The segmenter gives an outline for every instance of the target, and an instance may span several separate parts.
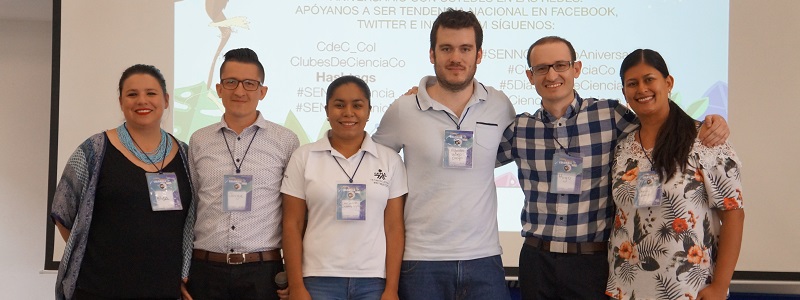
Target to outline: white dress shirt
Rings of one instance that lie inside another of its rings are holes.
[[[197,200],[197,217],[194,229],[194,248],[219,253],[238,252],[242,253],[281,249],[281,231],[282,211],[280,189],[284,171],[292,153],[300,145],[297,137],[291,130],[266,120],[259,114],[257,120],[239,134],[228,127],[224,119],[220,122],[203,128],[195,132],[190,139],[190,167]],[[253,175],[252,203],[250,211],[224,211],[222,206],[223,190],[224,175]],[[241,163],[241,173],[236,174],[236,167]]]

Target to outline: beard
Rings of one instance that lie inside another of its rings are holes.
[[[450,81],[446,79],[444,73],[446,67],[434,66],[435,74],[438,82],[443,88],[452,92],[457,92],[462,91],[472,84],[476,71],[475,69],[469,70],[471,69],[465,68],[468,76],[462,81]]]

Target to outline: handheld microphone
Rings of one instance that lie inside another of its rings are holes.
[[[286,289],[288,286],[288,281],[287,277],[286,272],[282,271],[282,272],[277,273],[274,279],[275,284],[277,285],[278,289]]]

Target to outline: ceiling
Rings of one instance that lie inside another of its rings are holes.
[[[0,20],[4,20],[8,19],[13,20],[52,21],[53,9],[53,0],[0,0]]]

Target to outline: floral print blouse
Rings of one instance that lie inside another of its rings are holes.
[[[711,148],[702,145],[699,140],[695,140],[685,171],[677,170],[675,175],[666,183],[662,182],[662,200],[659,206],[635,208],[634,203],[638,173],[651,170],[651,164],[642,147],[635,139],[635,134],[630,134],[618,144],[612,166],[612,190],[616,211],[608,252],[609,274],[606,294],[617,299],[694,299],[699,291],[711,282],[720,231],[719,210],[730,210],[743,208],[740,174],[741,163],[729,143]]]

